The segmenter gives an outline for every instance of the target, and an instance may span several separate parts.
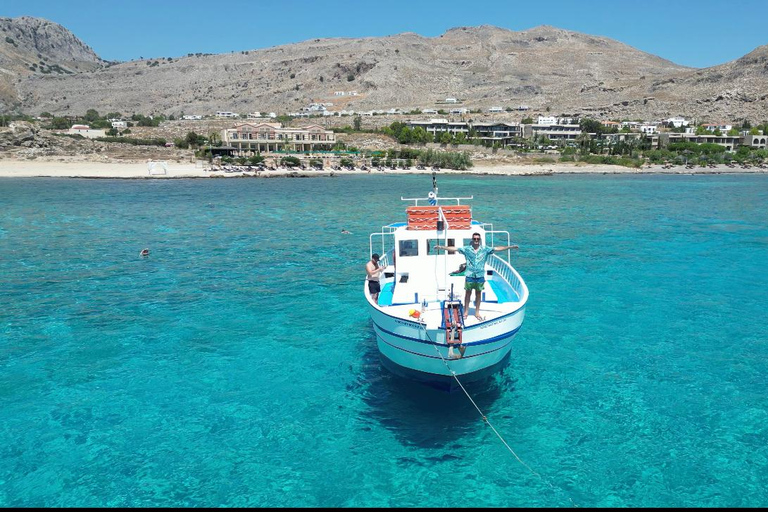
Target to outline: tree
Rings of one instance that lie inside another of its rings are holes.
[[[590,150],[591,142],[591,137],[585,131],[576,137],[575,142],[580,146],[580,154],[585,155],[589,154]]]
[[[89,123],[92,123],[99,120],[100,118],[99,114],[98,113],[95,109],[88,109],[84,117],[84,120]]]
[[[440,134],[439,141],[442,144],[450,144],[453,140],[453,136],[447,131],[445,131]]]
[[[431,134],[424,129],[424,128],[420,126],[413,129],[413,138],[414,142],[419,143],[425,143],[432,142],[433,138]]]
[[[67,129],[71,127],[71,123],[68,119],[61,117],[54,117],[51,122],[51,127],[54,129]]]
[[[521,120],[521,124],[533,124],[533,120],[532,117],[526,117]]]
[[[397,136],[398,142],[402,144],[407,144],[413,142],[413,132],[411,128],[407,126],[402,127],[402,128]]]
[[[579,124],[583,132],[594,133],[599,136],[604,132],[604,126],[599,121],[587,118],[585,118],[580,120]]]
[[[353,121],[353,126],[355,131],[361,131],[362,125],[362,121],[361,116],[356,116]]]
[[[188,146],[192,147],[196,147],[200,145],[200,139],[201,137],[193,131],[189,131],[191,132],[188,132],[185,139]]]

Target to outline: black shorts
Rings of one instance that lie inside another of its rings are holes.
[[[375,281],[369,280],[368,283],[369,294],[374,294],[379,293],[381,289],[379,281]]]

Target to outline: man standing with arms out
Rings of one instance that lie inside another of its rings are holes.
[[[434,248],[438,250],[445,250],[450,253],[459,252],[465,256],[466,260],[465,287],[464,312],[464,318],[467,318],[470,298],[473,290],[475,291],[475,316],[480,322],[484,318],[480,315],[481,295],[485,281],[485,264],[489,255],[497,251],[512,249],[518,249],[517,245],[489,247],[480,245],[482,236],[478,233],[473,233],[471,244],[461,248],[437,245]]]
[[[380,274],[383,269],[379,267],[379,255],[375,253],[371,255],[371,259],[365,266],[367,277],[369,292],[374,303],[378,304],[378,298],[380,291],[380,284],[379,280]]]

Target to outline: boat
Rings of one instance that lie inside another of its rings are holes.
[[[477,381],[492,375],[508,363],[513,340],[522,326],[529,293],[524,280],[510,263],[510,250],[495,252],[488,257],[485,266],[485,285],[481,295],[480,318],[475,317],[474,294],[465,315],[463,274],[459,271],[466,258],[461,253],[435,249],[436,245],[459,247],[470,245],[472,234],[479,233],[484,244],[493,247],[510,245],[510,232],[494,229],[493,225],[473,218],[470,202],[474,197],[440,197],[434,172],[431,188],[426,197],[400,199],[411,204],[406,209],[406,220],[382,226],[381,230],[369,235],[369,256],[379,255],[381,291],[374,302],[366,282],[363,288],[383,365],[395,374],[441,388],[454,389],[457,379],[462,383]]]

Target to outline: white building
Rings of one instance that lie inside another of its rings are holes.
[[[717,129],[721,132],[726,133],[732,129],[732,125],[722,122],[718,123],[709,123],[703,125],[706,130],[714,133]]]
[[[556,117],[552,116],[545,117],[543,116],[538,116],[538,119],[536,124],[542,126],[554,125],[558,124],[558,121]]]
[[[458,102],[459,101],[455,98],[445,98],[444,102],[447,103],[452,103],[454,104]]]
[[[125,121],[112,121],[111,124],[112,128],[119,129],[123,129],[127,128],[127,122]]]
[[[666,120],[666,124],[670,124],[676,128],[685,127],[687,127],[689,123],[690,122],[681,117],[673,117],[675,118],[670,118]]]
[[[182,118],[182,120],[201,120],[203,116],[199,115],[183,115]]]
[[[499,113],[503,112],[503,111],[502,107],[496,106],[492,107],[491,106],[488,110],[488,113]]]
[[[106,131],[103,129],[92,129],[87,125],[75,124],[66,132],[69,134],[76,134],[91,139],[101,137],[106,137]]]
[[[239,117],[239,114],[231,112],[223,111],[219,111],[217,112],[216,113],[216,117],[221,118],[235,118]]]
[[[650,135],[658,133],[658,130],[656,125],[649,124],[645,124],[640,126],[640,132],[646,134],[646,135]]]
[[[642,124],[636,121],[622,121],[621,124],[622,129],[626,128],[632,131],[639,131]]]

